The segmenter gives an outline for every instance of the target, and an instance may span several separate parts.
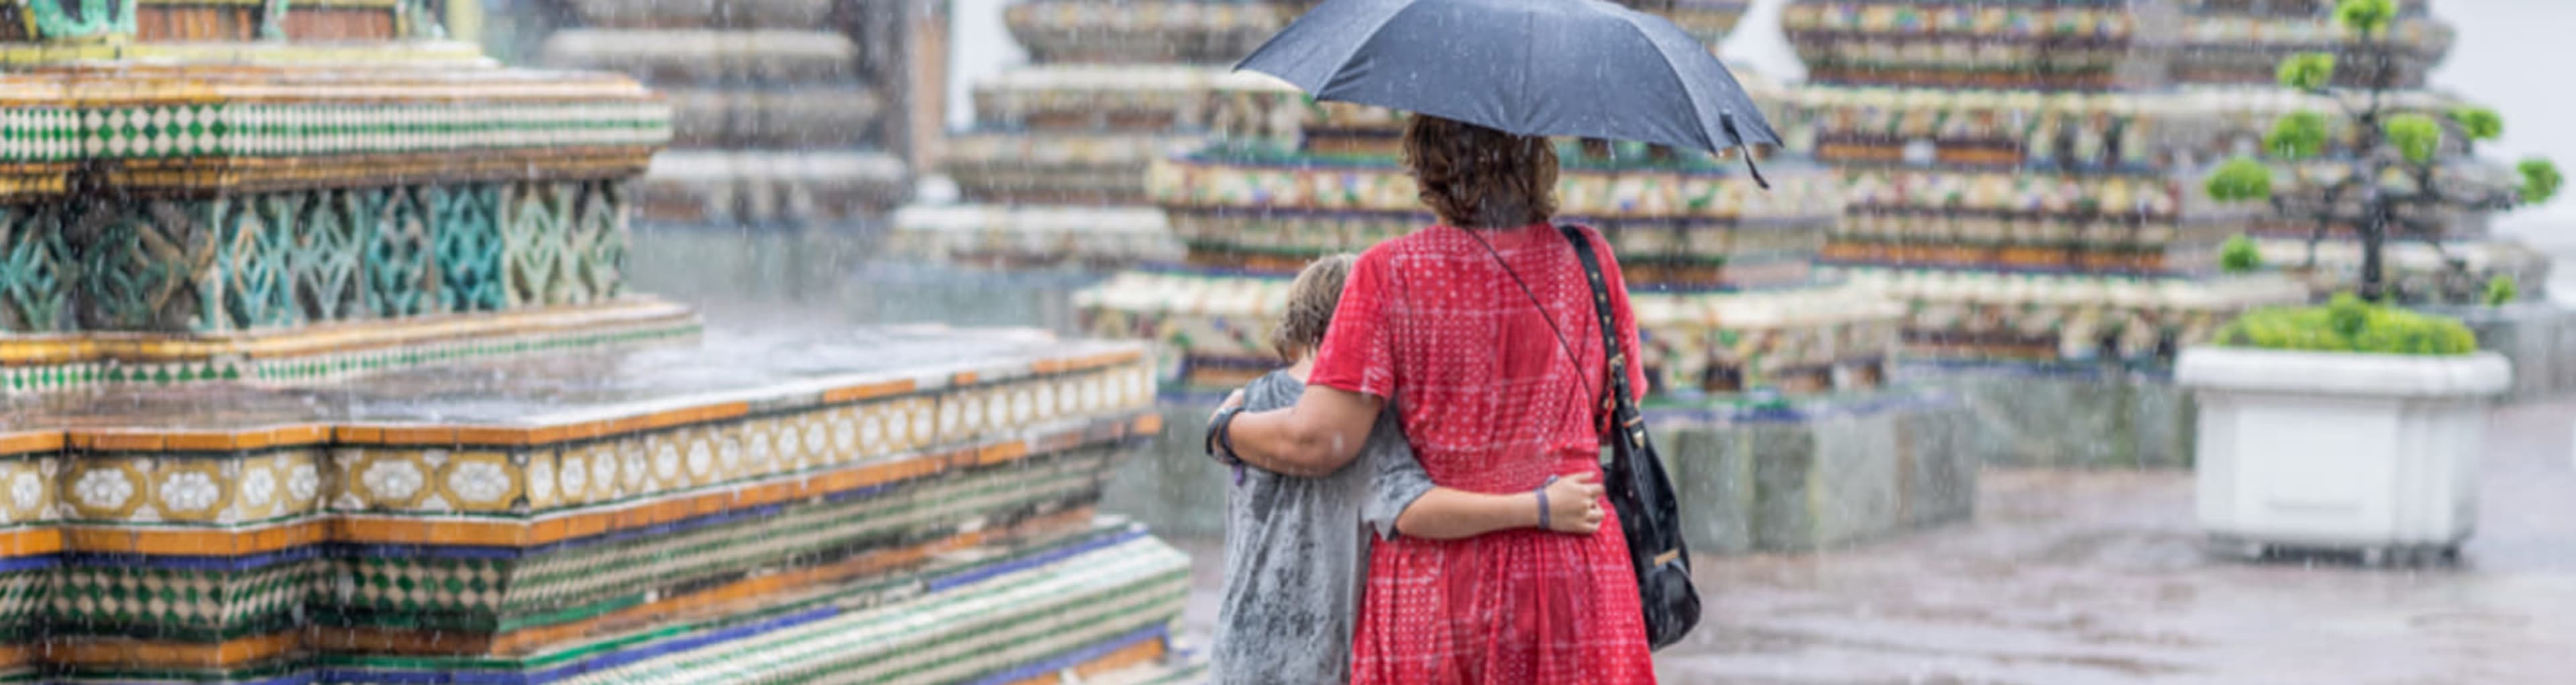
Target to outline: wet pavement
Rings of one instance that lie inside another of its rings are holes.
[[[1701,559],[1698,568],[1709,615],[1689,641],[1658,653],[1659,669],[1666,683],[2016,683],[2081,685],[2139,683],[2576,683],[2576,460],[2570,460],[2576,403],[2519,406],[2497,412],[2483,479],[2479,530],[2456,565],[2418,569],[2364,568],[2352,558],[2314,555],[2247,563],[2203,553],[2193,517],[2189,471],[1987,469],[1974,522],[1832,552]],[[1198,563],[1187,627],[1203,640],[1214,620],[1218,543],[1199,540],[1181,542]]]

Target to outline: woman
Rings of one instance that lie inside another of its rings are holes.
[[[1430,479],[1441,487],[1495,494],[1536,491],[1553,476],[1599,475],[1601,399],[1608,369],[1589,287],[1573,247],[1551,224],[1558,162],[1549,140],[1416,115],[1402,140],[1406,162],[1440,224],[1368,249],[1354,268],[1306,388],[1293,407],[1236,414],[1234,398],[1220,411],[1216,437],[1239,459],[1276,472],[1328,474],[1354,458],[1384,403],[1392,401]],[[1353,652],[1353,683],[1652,683],[1653,676],[1635,584],[1615,514],[1596,497],[1604,531],[1584,536],[1514,529],[1455,541],[1400,538],[1374,546]],[[1625,359],[1638,359],[1638,337],[1619,270],[1614,261],[1603,266]],[[1595,231],[1581,231],[1605,260],[1611,251]],[[1643,374],[1630,364],[1630,388],[1645,388]]]

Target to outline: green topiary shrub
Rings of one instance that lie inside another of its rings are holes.
[[[2491,278],[2487,284],[2482,299],[2488,307],[2499,307],[2519,300],[2518,282],[2512,275],[2498,274]]]
[[[2389,22],[2396,14],[2396,4],[2394,0],[2341,0],[2337,6],[2337,17],[2343,25],[2357,31],[2375,31],[2386,27]]]
[[[2242,234],[2228,238],[2221,247],[2220,256],[2220,266],[2224,273],[2240,274],[2258,271],[2263,267],[2263,261],[2259,249],[2253,240]]]
[[[2257,309],[2222,327],[2212,343],[2219,346],[2262,349],[2432,356],[2468,355],[2476,351],[2475,335],[2458,321],[2394,307],[2367,303],[2350,294],[2339,294],[2326,306]]]

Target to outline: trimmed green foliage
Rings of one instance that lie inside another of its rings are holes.
[[[2214,199],[2225,202],[2256,200],[2270,198],[2272,169],[2251,158],[2239,157],[2226,162],[2211,175],[2207,183],[2207,190]]]
[[[2399,114],[2389,118],[2384,130],[2388,141],[2397,148],[2407,161],[2418,164],[2429,163],[2442,142],[2443,131],[2438,122],[2427,116],[2419,114]]]
[[[2337,295],[2330,304],[2320,307],[2267,308],[2251,311],[2220,329],[2212,343],[2219,346],[2282,350],[2435,356],[2459,356],[2476,352],[2475,335],[2457,320],[2424,314],[2400,308],[2366,303],[2348,293]]]
[[[2227,273],[2248,273],[2260,270],[2263,265],[2262,257],[2254,241],[2248,237],[2240,234],[2229,238],[2222,245],[2219,258],[2221,269]]]
[[[2296,54],[2284,60],[2278,68],[2277,78],[2283,86],[2304,91],[2314,91],[2326,88],[2331,82],[2336,66],[2335,56],[2330,53],[2315,52]]]
[[[2396,13],[2395,0],[2341,0],[2336,9],[2336,16],[2343,25],[2356,31],[2369,32],[2385,28]]]
[[[2499,274],[2490,279],[2486,286],[2482,299],[2487,306],[2494,307],[2511,303],[2519,299],[2518,284],[2511,275]]]
[[[2309,110],[2301,110],[2282,117],[2264,138],[2265,149],[2274,156],[2295,160],[2313,157],[2322,151],[2328,136],[2328,121],[2323,114]]]
[[[2451,119],[2459,124],[2463,132],[2472,140],[2491,140],[2501,136],[2503,125],[2500,115],[2492,109],[2482,107],[2465,106],[2452,109],[2448,114]]]
[[[2563,182],[2563,177],[2553,161],[2543,158],[2531,158],[2520,163],[2518,169],[2523,181],[2519,189],[2522,201],[2527,204],[2543,204],[2553,198]]]

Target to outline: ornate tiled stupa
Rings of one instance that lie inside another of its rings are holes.
[[[1809,263],[1840,208],[1835,180],[1819,165],[1775,157],[1764,168],[1774,187],[1766,193],[1745,178],[1741,165],[1699,155],[1654,159],[1634,145],[1608,155],[1573,142],[1564,144],[1559,197],[1561,220],[1601,227],[1623,262],[1645,336],[1651,382],[1663,396],[1690,397],[1768,389],[1797,395],[1876,388],[1896,335],[1894,306],[1843,285],[1816,278]],[[1335,104],[1312,105],[1296,91],[1274,83],[1228,90],[1230,100],[1269,119],[1304,118],[1286,137],[1224,139],[1207,149],[1157,165],[1149,185],[1189,254],[1178,262],[1126,271],[1078,298],[1093,333],[1155,339],[1168,347],[1166,380],[1191,389],[1234,387],[1279,364],[1265,341],[1294,273],[1317,256],[1361,249],[1432,223],[1394,149],[1402,117],[1387,110]]]
[[[906,162],[895,153],[901,102],[891,87],[901,63],[885,46],[861,42],[881,39],[859,30],[863,13],[888,12],[896,0],[567,0],[580,24],[547,37],[542,59],[551,66],[625,72],[667,95],[672,105],[672,149],[656,158],[640,189],[639,219],[653,225],[826,227],[862,224],[881,216],[911,196],[912,182]]]
[[[2303,299],[2304,293],[2283,278],[2218,275],[2216,246],[2253,225],[2263,208],[2220,205],[2206,197],[2198,174],[2213,158],[2219,117],[2172,95],[2167,76],[2184,17],[2162,1],[1909,3],[1811,0],[1784,9],[1784,26],[1810,68],[1812,85],[1796,91],[1776,122],[1797,148],[1844,168],[1849,213],[1823,254],[1853,279],[1909,302],[1908,351],[1929,358],[2108,361],[2157,366],[2243,307]]]
[[[1642,331],[1654,410],[1681,486],[1692,537],[1704,551],[1791,550],[1843,543],[1965,517],[1974,488],[1974,463],[1955,443],[1956,407],[1914,389],[1885,387],[1902,308],[1815,271],[1811,261],[1842,214],[1839,181],[1823,166],[1785,154],[1763,161],[1769,192],[1754,185],[1740,161],[1631,145],[1562,141],[1558,218],[1602,228],[1622,263]],[[1219,87],[1217,140],[1205,148],[1155,164],[1146,187],[1187,252],[1182,258],[1125,271],[1075,296],[1089,333],[1157,341],[1176,434],[1185,434],[1215,394],[1281,365],[1266,343],[1295,272],[1317,256],[1361,249],[1433,223],[1397,156],[1404,115],[1383,109],[1313,101],[1291,87],[1265,79]],[[1166,452],[1155,481],[1165,493],[1190,491],[1204,458]],[[1140,514],[1185,527],[1209,501],[1167,495],[1161,511]]]
[[[0,682],[113,683],[1153,682],[1189,671],[1168,649],[1187,584],[1187,559],[1130,524],[1093,518],[1111,459],[1160,424],[1142,344],[1061,340],[1044,332],[939,328],[705,333],[689,310],[623,291],[623,255],[635,181],[670,135],[668,104],[624,76],[503,69],[440,33],[415,2],[33,1],[0,31],[0,86],[15,102],[0,123],[0,567]]]
[[[975,128],[948,138],[940,166],[964,194],[962,204],[909,206],[897,214],[888,248],[896,254],[977,265],[1116,265],[1177,259],[1182,252],[1145,192],[1146,168],[1154,160],[1196,148],[1214,124],[1213,92],[1220,84],[1244,82],[1227,67],[1285,25],[1289,15],[1278,4],[1256,0],[1140,0],[1128,3],[1081,0],[1020,0],[1005,9],[1005,22],[1033,63],[974,84]]]

